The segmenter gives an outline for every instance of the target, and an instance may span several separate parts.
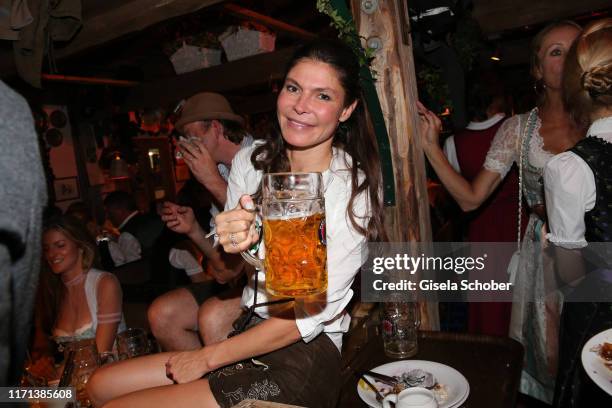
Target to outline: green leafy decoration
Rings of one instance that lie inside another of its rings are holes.
[[[319,12],[326,15],[331,19],[330,26],[334,27],[338,32],[339,39],[346,43],[353,51],[357,57],[361,67],[365,67],[369,69],[374,79],[377,73],[371,69],[371,63],[374,58],[375,49],[369,47],[363,48],[361,41],[363,38],[358,35],[354,23],[343,18],[332,5],[330,0],[317,0],[316,8]]]
[[[450,91],[448,85],[444,80],[441,74],[442,70],[430,65],[423,65],[418,69],[416,74],[419,82],[423,87],[428,96],[438,105],[444,110],[445,107],[452,111],[452,103],[450,99]]]

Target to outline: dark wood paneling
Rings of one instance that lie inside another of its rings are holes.
[[[540,0],[536,1],[530,0],[473,0],[474,8],[473,15],[479,23],[483,31],[488,34],[521,27],[539,24],[565,18],[570,18],[587,13],[612,7],[612,2],[608,0]]]
[[[282,78],[286,64],[295,51],[295,47],[268,53],[260,54],[220,65],[180,75],[167,79],[144,84],[133,89],[126,101],[123,108],[127,110],[145,107],[151,107],[168,106],[177,102],[198,92],[207,91],[223,93],[255,85],[268,83]]]

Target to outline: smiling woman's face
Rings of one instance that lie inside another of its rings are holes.
[[[356,101],[345,108],[345,92],[339,80],[337,72],[333,67],[326,63],[309,59],[305,59],[297,63],[288,73],[285,82],[277,100],[277,116],[283,138],[287,144],[295,148],[304,149],[325,144],[331,145],[334,133],[339,123],[348,120],[356,105]]]
[[[81,264],[81,253],[76,243],[72,240],[62,231],[55,229],[50,229],[44,233],[43,240],[43,249],[44,257],[53,273],[57,274],[61,274],[68,271]]]
[[[580,32],[577,28],[570,26],[561,26],[550,31],[543,39],[538,55],[539,63],[535,71],[536,79],[542,79],[545,85],[552,89],[560,89],[561,85],[564,61],[569,50],[573,42]]]

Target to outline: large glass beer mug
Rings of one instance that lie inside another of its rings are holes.
[[[327,264],[325,210],[322,173],[268,173],[263,176],[261,212],[263,224],[263,237],[265,249],[265,260],[255,265],[266,272],[266,288],[272,295],[291,297],[304,297],[324,292],[327,288]]]
[[[85,339],[70,343],[66,349],[68,356],[72,357],[72,361],[66,361],[66,365],[71,364],[71,376],[69,385],[75,387],[77,404],[78,407],[94,407],[87,393],[86,388],[88,380],[93,373],[101,364],[96,344],[95,339]],[[60,386],[66,386],[61,384],[60,379]]]

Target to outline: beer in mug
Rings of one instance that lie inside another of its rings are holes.
[[[327,288],[327,262],[325,216],[325,207],[321,173],[270,173],[264,175],[262,190],[262,204],[263,232],[265,247],[264,267],[266,275],[266,290],[276,296],[303,297],[324,292]]]
[[[268,291],[275,295],[296,297],[312,295],[325,291],[327,287],[327,269],[326,265],[327,257],[325,242],[325,212],[319,212],[308,215],[293,218],[281,219],[269,218],[264,220],[263,226],[266,254],[264,262],[266,274],[266,287]]]

